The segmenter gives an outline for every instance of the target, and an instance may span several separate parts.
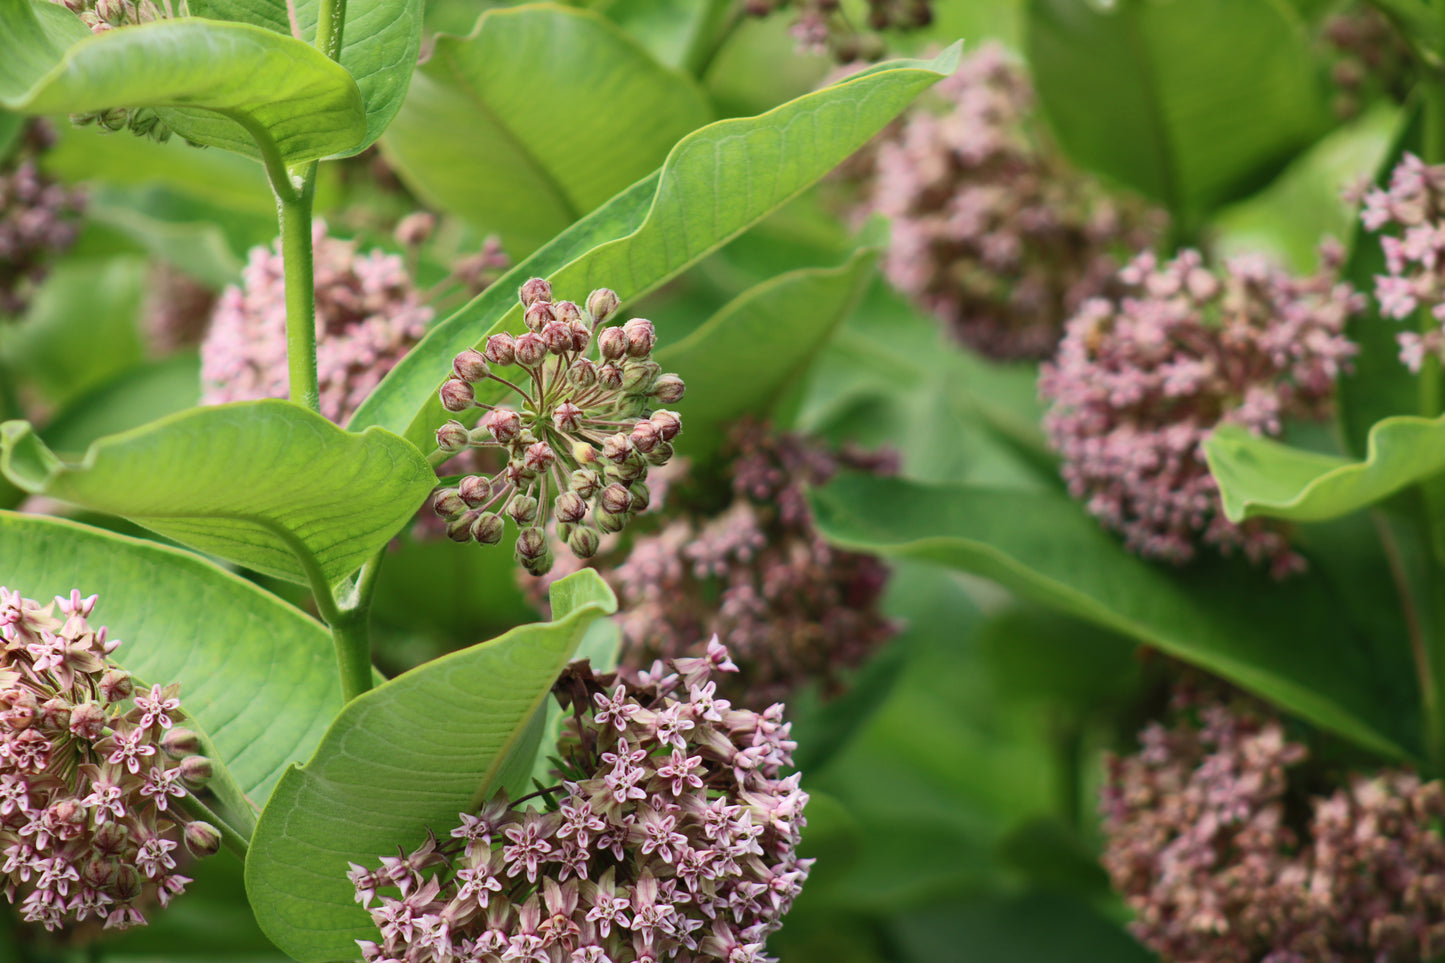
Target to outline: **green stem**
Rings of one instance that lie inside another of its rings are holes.
[[[340,599],[327,598],[328,605],[322,607],[322,613],[331,629],[341,678],[343,698],[348,701],[371,689],[373,684],[373,672],[369,632],[370,618],[370,606],[375,584],[385,553],[384,547],[364,564],[344,597]]]
[[[312,210],[317,163],[311,162],[301,175],[300,190],[292,191],[290,198],[277,193],[285,277],[285,288],[288,374],[291,400],[319,413],[312,227]]]
[[[341,53],[346,11],[346,0],[322,0],[318,14],[317,33],[313,45],[320,49],[332,60],[339,62]]]
[[[694,22],[694,29],[683,57],[681,66],[699,80],[703,79],[715,59],[742,22],[744,14],[741,3],[731,0],[706,0],[705,6]]]

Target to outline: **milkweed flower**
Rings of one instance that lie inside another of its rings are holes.
[[[1395,233],[1380,236],[1387,274],[1375,276],[1375,295],[1382,316],[1403,321],[1414,317],[1418,311],[1428,311],[1433,319],[1445,325],[1445,267],[1440,261],[1445,249],[1445,165],[1426,165],[1418,156],[1406,153],[1392,173],[1387,189],[1373,188],[1366,193],[1360,216],[1365,229],[1378,233],[1392,228]],[[1445,328],[1433,327],[1426,331],[1404,331],[1397,335],[1401,361],[1413,372],[1418,372],[1427,356],[1445,358]]]
[[[0,586],[0,861],[0,886],[25,920],[52,929],[93,918],[114,929],[145,923],[139,904],[154,899],[164,906],[191,881],[176,871],[181,844],[196,855],[210,855],[219,848],[219,833],[209,824],[188,819],[181,801],[210,777],[210,761],[196,754],[196,736],[176,725],[185,719],[178,697],[179,685],[142,687],[107,658],[120,642],[87,622],[98,599],[76,591],[45,606]]]
[[[813,861],[796,856],[807,799],[796,774],[784,776],[794,747],[779,704],[760,713],[734,707],[716,695],[715,675],[734,670],[728,651],[714,638],[703,657],[676,660],[644,684],[627,684],[594,675],[585,663],[573,663],[553,690],[570,714],[559,746],[560,782],[537,793],[542,805],[495,797],[440,839],[431,833],[419,848],[382,859],[379,868],[353,864],[349,878],[380,931],[380,941],[358,941],[364,960],[465,960],[487,963],[524,960],[573,963],[663,963],[674,960],[765,963],[765,945],[800,891]]]
[[[742,10],[746,15],[759,18],[771,16],[786,8],[796,14],[789,28],[800,53],[831,54],[841,62],[879,59],[885,52],[883,41],[877,34],[883,31],[908,31],[926,27],[934,20],[931,0],[867,0],[867,27],[871,33],[860,30],[845,15],[838,0],[744,0]]]
[[[554,534],[578,559],[595,555],[603,535],[618,532],[649,505],[648,471],[669,461],[682,423],[678,413],[654,405],[678,402],[686,392],[684,382],[651,358],[657,335],[651,321],[635,318],[621,325],[602,327],[620,306],[617,293],[605,288],[592,291],[583,307],[569,301],[554,301],[548,281],[534,277],[519,289],[527,331],[516,337],[503,332],[489,337],[482,351],[468,350],[455,357],[451,375],[438,392],[445,409],[459,414],[480,406],[486,411],[475,429],[453,420],[437,431],[438,448],[452,455],[474,448],[495,448],[507,455],[507,466],[494,475],[473,474],[434,495],[435,514],[447,521],[450,538],[494,545],[502,540],[507,517],[518,527],[515,558],[535,576],[550,571],[555,559],[547,534],[548,520],[555,521]],[[520,408],[478,401],[476,388],[492,381],[516,395]]]
[[[1162,265],[1151,253],[1140,255],[1120,273],[1121,296],[1087,301],[1069,323],[1055,359],[1042,367],[1038,389],[1052,405],[1043,422],[1050,441],[1063,457],[1062,472],[1070,490],[1103,525],[1124,535],[1127,546],[1145,556],[1180,563],[1193,559],[1200,541],[1227,553],[1238,548],[1255,563],[1268,562],[1277,577],[1303,567],[1282,529],[1268,520],[1252,519],[1238,526],[1226,520],[1201,445],[1218,424],[1236,423],[1259,435],[1278,436],[1288,418],[1323,418],[1330,412],[1335,383],[1358,349],[1343,333],[1347,318],[1363,309],[1363,298],[1337,279],[1338,253],[1330,249],[1317,276],[1293,278],[1256,257],[1233,258],[1219,275],[1206,269],[1198,252],[1186,251]]]
[[[955,339],[987,356],[1000,359],[1043,358],[1051,354],[1066,319],[1090,298],[1110,294],[1122,256],[1152,246],[1166,219],[1141,203],[1115,197],[1094,180],[1070,167],[1047,141],[1034,113],[1034,92],[1026,74],[998,44],[988,44],[966,58],[955,73],[938,84],[932,96],[871,147],[873,168],[863,212],[882,214],[891,223],[891,238],[882,263],[889,283],[943,322]]]
[[[318,219],[313,226],[318,372],[321,414],[338,423],[346,419],[424,333],[434,314],[416,290],[399,257],[376,249],[361,255],[356,242],[329,237],[325,223]],[[279,239],[273,246],[252,248],[239,286],[227,286],[218,301],[207,336],[201,345],[203,405],[288,396],[284,262]]]
[[[36,288],[48,274],[53,258],[69,249],[77,238],[85,199],[83,194],[69,189],[42,172],[38,164],[38,157],[54,143],[54,135],[44,121],[33,121],[26,127],[17,150],[0,165],[0,318],[23,313],[28,306]]]

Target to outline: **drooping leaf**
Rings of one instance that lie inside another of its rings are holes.
[[[355,79],[365,109],[365,138],[336,152],[344,156],[356,155],[378,139],[400,109],[416,66],[421,41],[423,8],[422,0],[347,0],[339,63]],[[188,6],[195,16],[249,23],[288,36],[293,36],[287,6],[293,8],[299,37],[309,43],[315,39],[321,0],[295,0],[290,5],[284,0],[192,0]]]
[[[376,864],[379,857],[421,844],[428,829],[441,834],[456,823],[458,812],[471,810],[496,789],[495,780],[511,746],[523,737],[561,669],[597,618],[616,610],[615,598],[598,575],[586,569],[553,586],[554,622],[517,627],[503,636],[437,659],[390,681],[346,704],[305,766],[286,771],[262,814],[247,857],[246,884],[252,907],[267,936],[301,963],[316,963],[355,956],[354,940],[376,934],[375,926],[354,899],[354,891],[346,876],[349,862]]]
[[[80,461],[66,462],[45,446],[28,423],[14,420],[0,425],[0,472],[23,489],[126,518],[178,541],[268,574],[307,583],[309,568],[329,585],[352,573],[408,521],[437,481],[417,449],[383,429],[353,435],[303,407],[275,399],[188,410],[94,444]]]
[[[309,756],[342,701],[329,634],[322,625],[264,590],[191,553],[49,517],[0,512],[0,583],[42,602],[75,589],[101,596],[93,616],[123,642],[114,657],[140,678],[155,683],[180,682],[183,706],[199,729],[207,734],[242,791],[257,805],[263,803],[284,768]]]
[[[122,106],[156,106],[171,128],[192,141],[258,157],[257,138],[269,141],[289,164],[314,159],[353,147],[365,135],[366,121],[356,84],[347,72],[309,44],[246,24],[190,19],[154,22],[93,35],[72,13],[42,0],[0,0],[0,21],[7,33],[6,55],[0,59],[0,106],[29,113],[82,113]]]
[[[486,12],[468,37],[441,36],[431,57],[418,71],[406,101],[381,147],[409,186],[432,205],[467,218],[484,230],[497,232],[510,252],[528,253],[658,166],[675,142],[713,117],[706,98],[690,76],[657,63],[638,43],[598,14],[546,4]]]
[[[1260,184],[1305,144],[1324,131],[1327,124],[1306,35],[1294,12],[1277,0],[1124,0],[1107,5],[1085,0],[1029,0],[1026,25],[1028,53],[1040,101],[1064,149],[1079,163],[1131,187],[1190,220]]]
[[[1358,624],[1325,579],[1307,574],[1275,583],[1245,564],[1200,558],[1186,572],[1174,572],[1130,555],[1063,493],[917,484],[900,479],[852,475],[814,493],[811,499],[821,533],[844,547],[881,554],[925,559],[991,578],[1012,591],[1147,643],[1200,666],[1371,749],[1393,755],[1419,754],[1419,706],[1406,639]]]
[[[593,287],[611,287],[626,302],[653,290],[802,191],[864,143],[921,91],[954,68],[958,50],[952,47],[931,62],[902,61],[882,64],[759,116],[718,122],[691,134],[675,146],[660,171],[623,192],[563,233],[468,305],[437,326],[398,365],[351,419],[353,427],[379,424],[392,428],[428,451],[435,447],[433,430],[447,418],[435,394],[456,353],[481,342],[495,330],[521,330],[522,313],[513,292],[529,276],[548,276],[560,298],[584,297]]]
[[[843,317],[855,307],[871,277],[876,251],[863,250],[838,267],[805,269],[784,274],[745,291],[685,339],[657,350],[656,359],[666,371],[686,372],[687,395],[682,403],[689,448],[697,457],[716,450],[731,423],[745,414],[761,415],[808,366]]]

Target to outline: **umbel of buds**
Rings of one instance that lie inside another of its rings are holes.
[[[468,350],[455,357],[451,376],[440,389],[440,399],[449,411],[461,413],[478,406],[486,411],[475,429],[453,420],[437,431],[438,447],[451,455],[473,447],[498,447],[507,454],[508,465],[494,476],[472,475],[434,494],[433,508],[447,523],[449,536],[458,541],[500,542],[507,517],[520,529],[514,554],[526,570],[538,576],[550,570],[555,559],[546,534],[548,521],[555,521],[555,536],[582,559],[595,554],[602,534],[617,532],[650,503],[646,479],[650,468],[668,463],[682,422],[676,412],[651,406],[681,400],[686,386],[676,374],[664,373],[651,356],[657,338],[651,321],[635,318],[619,326],[600,326],[618,310],[619,297],[608,288],[593,291],[582,308],[570,301],[554,302],[549,282],[534,277],[520,288],[527,332],[515,337],[505,333],[491,335],[482,351]],[[478,402],[476,387],[493,381],[520,396],[520,408]]]
[[[779,703],[761,713],[737,709],[717,696],[712,673],[733,671],[726,649],[714,639],[702,658],[674,660],[668,669],[631,687],[593,674],[585,663],[575,663],[556,685],[556,696],[570,715],[558,748],[559,783],[536,793],[543,805],[510,805],[504,796],[495,798],[440,840],[431,834],[419,849],[382,860],[376,870],[353,864],[349,878],[382,933],[380,942],[359,941],[364,960],[558,961],[570,963],[664,963],[668,961],[770,962],[764,947],[806,880],[812,861],[796,856],[807,798],[796,774],[782,778],[794,748]]]
[[[84,205],[84,195],[66,188],[43,173],[37,162],[37,157],[53,144],[53,133],[44,121],[36,120],[28,125],[17,150],[0,164],[0,319],[22,313],[27,307],[36,287],[48,274],[52,259],[73,244],[79,232],[79,217]]]
[[[106,658],[120,643],[87,623],[97,598],[74,592],[45,606],[0,586],[0,859],[0,883],[25,920],[53,929],[95,917],[111,929],[146,923],[138,905],[153,898],[164,906],[191,881],[177,872],[176,850],[184,843],[195,856],[211,855],[219,848],[219,832],[207,823],[188,820],[180,802],[209,778],[210,762],[194,754],[199,747],[196,735],[175,725],[186,717],[179,707],[178,685],[142,687]]]
[[[862,33],[852,25],[838,0],[744,0],[742,12],[755,17],[767,17],[784,8],[790,8],[796,13],[790,29],[800,52],[833,55],[841,64],[862,60],[877,60],[885,54],[883,40],[875,34]],[[921,29],[934,20],[931,0],[867,0],[867,27],[873,31]]]

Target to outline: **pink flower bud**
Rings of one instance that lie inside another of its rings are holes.
[[[129,829],[122,822],[111,820],[97,827],[96,832],[92,838],[92,847],[94,851],[103,856],[114,856],[129,848],[132,844],[132,835]]]
[[[474,390],[470,384],[457,378],[449,378],[440,389],[439,395],[443,405],[448,411],[457,412],[465,411],[473,406],[475,402]]]
[[[607,363],[597,367],[598,384],[605,389],[614,390],[621,388],[623,383],[623,371],[618,365]]]
[[[683,381],[677,374],[667,373],[658,378],[652,387],[651,395],[663,403],[674,403],[682,399],[685,393],[685,385]]]
[[[620,463],[626,460],[633,450],[629,436],[619,432],[604,439],[602,450],[602,454],[604,458],[614,463]]]
[[[436,227],[437,219],[434,214],[424,211],[417,211],[403,218],[397,225],[394,231],[394,237],[399,244],[408,247],[414,247],[425,243],[432,235]]]
[[[569,401],[556,406],[553,413],[553,424],[560,431],[570,433],[576,431],[580,428],[583,416],[583,412],[581,408]]]
[[[468,541],[471,537],[471,527],[481,513],[473,510],[465,512],[449,521],[446,527],[446,533],[448,538],[459,543]]]
[[[439,517],[449,519],[461,514],[466,511],[467,505],[460,495],[457,489],[441,489],[434,494],[432,502],[433,511]]]
[[[161,744],[162,751],[169,757],[173,759],[180,759],[200,751],[200,740],[196,733],[188,729],[180,727],[176,727],[167,731],[162,739]]]
[[[496,544],[500,542],[504,533],[505,523],[497,513],[487,512],[480,514],[471,527],[470,536],[480,544]]]
[[[210,759],[200,755],[189,755],[180,761],[179,766],[181,781],[188,787],[192,789],[201,789],[209,782],[213,775],[213,767]]]
[[[620,299],[616,293],[610,289],[600,288],[593,291],[589,296],[586,302],[586,309],[596,323],[602,323],[616,311],[620,304]]]
[[[506,507],[506,513],[516,523],[520,526],[528,525],[535,520],[538,507],[537,499],[531,496],[518,494],[513,497]]]
[[[458,354],[454,360],[453,369],[455,376],[465,382],[475,383],[487,378],[489,371],[486,357],[481,353],[471,348]]]
[[[68,728],[71,733],[82,739],[94,742],[102,737],[107,720],[106,715],[102,707],[93,702],[86,702],[75,706],[70,715]]]
[[[586,527],[579,527],[571,533],[567,541],[568,547],[574,556],[580,559],[587,559],[593,557],[598,550],[600,543],[600,537],[594,529]]]
[[[96,856],[85,863],[80,870],[80,877],[82,883],[98,890],[106,888],[114,878],[119,865],[117,862]]]
[[[587,507],[585,499],[575,491],[564,491],[554,500],[554,513],[559,522],[572,524],[581,522],[585,515]]]
[[[556,456],[550,446],[544,442],[537,442],[527,448],[524,457],[526,466],[534,472],[541,473],[549,469],[556,460]]]
[[[549,351],[558,355],[564,354],[572,349],[572,333],[570,325],[555,321],[545,325],[540,334]]]
[[[450,454],[454,454],[463,450],[469,445],[469,432],[459,421],[451,420],[436,431],[437,446],[440,450]]]
[[[670,441],[680,432],[681,426],[680,416],[673,412],[665,409],[660,409],[653,412],[649,420],[659,431],[663,440]]]
[[[644,453],[651,451],[662,439],[660,430],[648,421],[639,421],[633,428],[631,434],[631,443],[638,450]]]
[[[522,423],[519,413],[514,410],[505,408],[496,408],[489,412],[481,419],[481,425],[486,428],[497,442],[506,445],[515,440],[522,431]]]
[[[575,321],[581,320],[581,311],[575,303],[570,301],[562,301],[556,303],[554,307],[557,320],[570,326]]]
[[[572,472],[569,483],[569,489],[585,499],[590,498],[603,486],[602,477],[596,470],[583,468]]]
[[[603,511],[615,515],[623,514],[630,510],[632,505],[632,496],[628,489],[620,484],[614,483],[604,488],[599,497],[599,503]]]
[[[557,320],[554,306],[550,302],[538,301],[529,306],[524,315],[524,323],[530,332],[540,332],[543,328]]]
[[[547,355],[548,349],[546,342],[537,334],[529,332],[518,337],[516,341],[516,359],[519,364],[526,366],[534,366],[541,362]]]
[[[509,333],[499,333],[490,336],[487,340],[484,355],[487,360],[493,364],[504,366],[512,365],[516,362],[515,339]]]
[[[545,279],[535,277],[530,279],[521,286],[519,296],[522,304],[528,307],[539,301],[550,301],[552,297],[552,287]]]
[[[516,554],[522,559],[536,560],[542,557],[547,551],[547,543],[545,534],[541,528],[532,527],[523,529],[518,536],[516,544]]]
[[[128,698],[132,695],[134,688],[130,673],[119,669],[110,669],[105,672],[100,681],[98,687],[99,693],[106,702],[115,703]]]
[[[491,499],[493,493],[491,479],[485,476],[473,475],[462,478],[457,490],[460,500],[469,508],[478,508]]]
[[[186,824],[183,837],[186,848],[195,856],[202,858],[213,855],[220,850],[221,842],[221,834],[215,827],[206,822],[197,820]]]
[[[598,372],[596,364],[590,360],[583,358],[579,358],[568,368],[568,379],[575,386],[581,388],[588,388],[598,383]]]
[[[591,341],[592,334],[585,321],[579,319],[571,322],[569,326],[571,334],[571,347],[573,351],[581,352],[586,350]]]
[[[597,341],[601,357],[607,360],[616,360],[621,358],[628,352],[629,339],[623,329],[615,327],[604,328],[598,335]]]
[[[70,725],[71,705],[67,700],[57,696],[48,700],[40,705],[38,715],[40,724],[43,728],[54,731],[68,730]]]
[[[656,333],[653,325],[649,320],[635,318],[628,321],[623,325],[622,329],[627,339],[627,354],[636,358],[642,358],[649,355],[656,343]]]

